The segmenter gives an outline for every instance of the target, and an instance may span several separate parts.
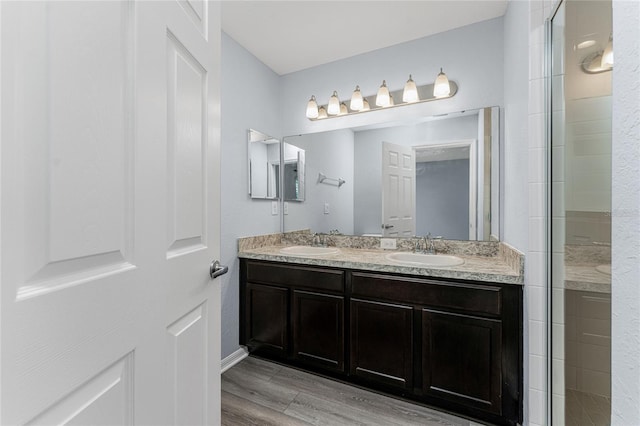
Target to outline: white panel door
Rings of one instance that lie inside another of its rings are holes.
[[[416,191],[415,180],[415,154],[411,146],[404,146],[383,142],[382,153],[382,234],[386,237],[411,237],[415,235],[415,195]]]
[[[219,75],[220,35],[219,4],[199,1],[135,2],[131,1],[0,2],[0,133],[0,263],[1,355],[0,424],[77,424],[81,425],[172,424],[219,424],[220,305],[219,283],[209,278],[209,263],[219,255]]]

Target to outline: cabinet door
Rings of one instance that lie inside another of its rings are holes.
[[[287,320],[288,304],[288,288],[283,288],[249,283],[246,288],[245,329],[247,340],[246,344],[252,350],[258,350],[285,357],[288,349],[288,324]]]
[[[409,389],[413,386],[412,373],[413,352],[412,323],[412,316],[413,308],[408,306],[355,299],[351,299],[350,307],[351,331],[351,354],[350,371],[351,375],[370,381],[392,386],[398,388]]]
[[[501,415],[501,321],[497,320],[423,309],[422,313],[423,353],[422,367],[423,379],[423,390],[425,394]]]
[[[293,319],[292,323],[293,335],[294,358],[307,364],[339,372],[344,372],[344,297],[294,290],[292,305]]]

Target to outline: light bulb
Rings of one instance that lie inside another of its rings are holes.
[[[324,119],[328,117],[327,112],[324,106],[320,106],[318,110],[318,119]]]
[[[310,119],[314,119],[318,118],[318,107],[315,96],[313,94],[308,102],[306,112],[306,117]]]
[[[419,101],[418,91],[415,83],[410,74],[409,79],[404,86],[403,95],[403,102],[410,103]]]
[[[361,111],[369,111],[370,109],[370,105],[367,99],[365,98],[363,98],[363,109],[362,107]]]
[[[601,62],[601,67],[604,68],[609,68],[613,67],[614,62],[613,51],[612,38],[610,37],[608,42],[602,55]]]
[[[337,91],[334,91],[332,96],[330,98],[328,103],[327,110],[328,115],[338,115],[340,111],[340,102],[337,93]]]
[[[433,94],[435,98],[439,98],[448,97],[450,93],[450,88],[449,81],[446,74],[441,70],[436,79],[434,85]]]
[[[363,99],[359,86],[356,86],[356,88],[353,93],[351,98],[350,105],[351,110],[355,111],[359,111],[363,109]]]
[[[390,100],[389,98],[390,94],[388,89],[386,85],[386,81],[384,79],[383,82],[379,89],[377,93],[376,100],[376,105],[381,107],[385,107],[389,106]]]

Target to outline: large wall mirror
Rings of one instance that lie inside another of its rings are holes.
[[[249,185],[248,192],[251,198],[256,199],[279,199],[280,164],[280,140],[274,138],[255,130],[251,129],[248,132],[248,179]]]
[[[448,239],[467,240],[499,240],[500,181],[499,107],[490,107],[405,122],[382,124],[303,135],[284,137],[284,142],[304,150],[306,154],[306,171],[308,178],[305,203],[284,203],[284,232],[304,229],[324,233],[334,230],[351,235],[402,237],[430,234]]]

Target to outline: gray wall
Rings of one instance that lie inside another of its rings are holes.
[[[305,229],[310,229],[314,232],[322,232],[326,233],[333,229],[337,229],[344,234],[352,234],[354,227],[354,212],[353,207],[354,185],[354,135],[350,129],[331,132],[291,137],[285,137],[285,142],[299,147],[305,150],[306,162],[306,198],[304,202],[288,202],[288,214],[284,216],[286,231]],[[340,187],[336,186],[334,180],[326,183],[318,183],[317,179],[320,172],[331,178],[342,178],[347,182]],[[329,214],[324,213],[324,204],[329,203]]]
[[[503,102],[503,18],[497,18],[352,57],[282,76],[282,104],[283,134],[291,135],[354,127],[375,123],[395,121],[491,106],[501,106]],[[441,66],[449,77],[459,83],[459,91],[453,98],[345,117],[313,122],[307,120],[304,114],[304,108],[310,96],[314,94],[321,104],[325,104],[333,91],[337,91],[341,99],[348,100],[357,83],[365,96],[374,95],[384,78],[391,90],[401,90],[410,73],[418,85],[433,83]]]
[[[441,236],[446,239],[467,240],[469,235],[469,159],[452,160],[418,163],[416,168],[418,172],[416,178],[416,235],[424,236],[430,233],[434,236]]]
[[[464,139],[478,139],[478,118],[476,114],[449,119],[445,119],[425,122],[416,126],[398,126],[387,128],[361,131],[355,132],[354,155],[356,162],[354,172],[355,185],[354,212],[357,219],[354,224],[355,234],[360,235],[366,233],[380,233],[380,226],[382,222],[382,197],[381,193],[382,141],[406,146],[421,145]],[[469,239],[467,234],[464,239]]]
[[[222,277],[222,334],[221,349],[223,358],[231,354],[239,348],[239,330],[238,319],[239,295],[238,291],[239,275],[239,265],[237,257],[237,237],[280,232],[280,216],[271,216],[271,200],[250,200],[248,192],[247,132],[250,127],[277,138],[281,136],[279,102],[280,96],[278,76],[223,32],[222,36],[221,103],[221,156],[224,160],[221,164],[221,260],[222,264],[229,266],[229,273]]]

